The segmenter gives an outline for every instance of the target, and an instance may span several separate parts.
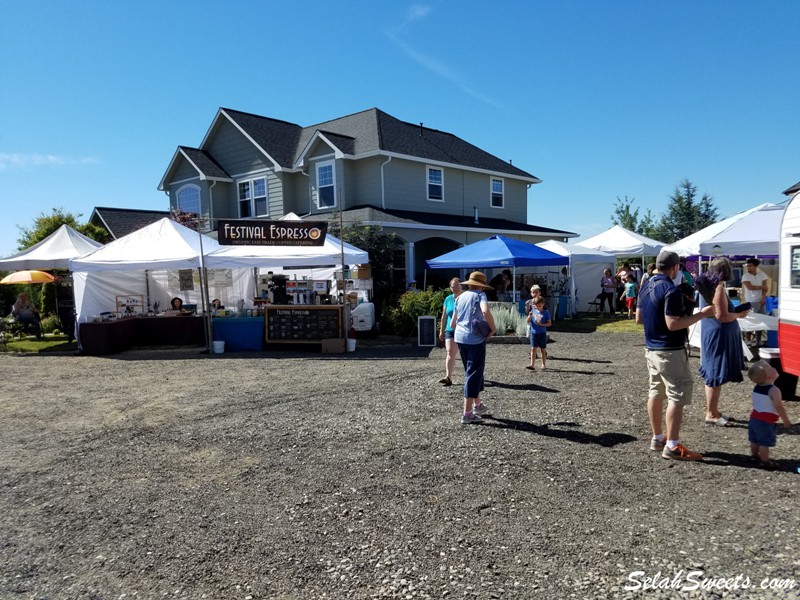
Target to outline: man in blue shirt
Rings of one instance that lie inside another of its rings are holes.
[[[636,322],[644,325],[646,351],[645,355],[649,376],[648,414],[653,435],[650,446],[652,451],[661,451],[662,458],[677,460],[700,460],[703,455],[688,450],[680,441],[679,434],[684,406],[690,404],[693,390],[693,378],[689,368],[686,346],[686,329],[703,318],[714,316],[714,306],[708,306],[693,314],[685,312],[682,295],[672,281],[676,277],[681,265],[677,253],[662,250],[656,261],[657,274],[650,277],[640,291],[636,315]],[[662,412],[664,399],[668,400],[666,415],[667,432],[665,437],[662,428]]]

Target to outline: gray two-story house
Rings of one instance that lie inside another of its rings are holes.
[[[548,239],[566,240],[578,234],[527,224],[527,190],[541,179],[449,133],[399,120],[375,108],[309,127],[220,107],[198,149],[179,145],[158,187],[169,195],[170,208],[201,214],[211,231],[219,218],[277,219],[291,212],[309,220],[343,220],[345,224],[376,225],[404,240],[404,253],[396,261],[396,278],[419,281],[426,260],[497,233],[534,243]]]

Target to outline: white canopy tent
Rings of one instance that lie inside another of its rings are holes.
[[[578,312],[585,312],[589,310],[589,302],[595,299],[600,290],[600,281],[603,269],[608,268],[614,269],[615,256],[612,254],[587,248],[574,244],[552,240],[549,240],[536,244],[545,249],[569,258],[569,281],[570,311],[571,316]]]
[[[777,256],[779,252],[779,243],[781,224],[785,210],[785,206],[769,203],[764,203],[748,210],[741,212],[711,225],[665,247],[683,257],[708,256]]]
[[[199,269],[202,265],[201,254],[220,248],[217,241],[166,218],[116,240],[91,253],[69,261],[69,267],[73,274],[76,308],[78,323],[85,322],[88,316],[114,310],[117,296],[143,296],[146,303],[151,305],[158,301],[160,306],[166,308],[171,297],[178,289],[177,269]],[[185,303],[203,305],[199,273],[193,274],[193,289],[180,291]],[[238,281],[238,285],[245,287],[252,278],[245,273],[246,280]],[[150,272],[173,270],[171,274]]]
[[[346,265],[369,263],[368,253],[331,235],[327,235],[323,246],[218,246],[216,250],[206,255],[206,267],[242,267],[314,267],[347,264]]]
[[[97,250],[103,245],[83,235],[68,225],[64,224],[43,240],[21,252],[0,260],[0,270],[51,269],[65,270],[69,268],[70,259],[76,258]]]
[[[609,229],[586,240],[577,243],[578,246],[609,253],[618,256],[657,256],[665,244],[624,228],[619,225],[615,225]]]

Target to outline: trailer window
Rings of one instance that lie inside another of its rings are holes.
[[[800,287],[800,246],[793,246],[791,249],[790,276],[791,287]]]

